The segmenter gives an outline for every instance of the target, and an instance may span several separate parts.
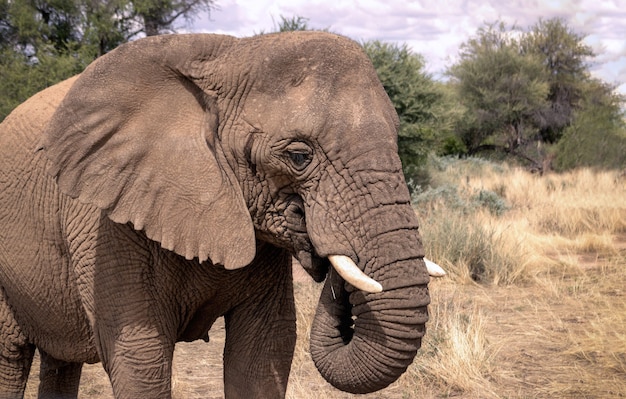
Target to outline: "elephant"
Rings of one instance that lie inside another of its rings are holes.
[[[224,394],[226,398],[284,398],[296,340],[296,323],[291,262],[294,256],[323,288],[310,332],[310,354],[321,375],[337,389],[355,393],[375,392],[389,385],[407,369],[420,347],[428,317],[429,277],[417,220],[402,171],[397,144],[398,116],[362,47],[348,38],[325,32],[291,32],[242,38],[213,34],[185,34],[148,37],[124,44],[95,60],[81,74],[43,90],[15,109],[0,125],[0,398],[22,398],[35,350],[41,354],[39,398],[76,398],[83,363],[101,363],[110,378],[115,398],[171,398],[171,361],[176,342],[208,339],[212,324],[220,317],[225,319]]]

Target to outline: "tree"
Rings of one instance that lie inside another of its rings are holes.
[[[590,79],[584,83],[582,90],[583,98],[572,122],[564,131],[556,147],[554,165],[557,170],[566,170],[581,166],[620,169],[626,168],[626,122],[623,108],[624,98],[614,93],[614,87],[595,79]]]
[[[595,56],[592,49],[583,43],[585,36],[574,32],[562,19],[557,18],[548,20],[540,20],[523,35],[520,42],[521,51],[527,54],[535,54],[540,58],[546,70],[549,87],[549,92],[547,98],[549,105],[540,114],[541,121],[540,132],[542,140],[549,143],[557,142],[566,127],[571,124],[575,116],[575,112],[584,94],[583,90],[589,78],[588,67],[585,60]]]
[[[67,55],[60,55],[54,52],[38,52],[37,62],[32,62],[23,54],[3,49],[0,53],[0,122],[17,106],[36,92],[41,90],[82,71],[84,67],[81,60]]]
[[[535,137],[540,126],[540,116],[548,106],[547,97],[549,90],[546,73],[541,59],[533,53],[521,53],[513,30],[508,29],[501,23],[480,28],[477,35],[461,46],[460,61],[449,69],[448,73],[466,110],[457,127],[459,136],[471,155],[486,150],[494,150],[512,154],[535,164],[540,164],[519,150]]]
[[[36,92],[81,71],[92,60],[80,51],[80,35],[76,27],[80,20],[80,13],[76,2],[69,0],[58,0],[49,2],[24,0],[1,0],[0,5],[0,122],[15,107]]]
[[[462,46],[459,62],[452,66],[448,72],[466,111],[457,124],[456,133],[471,155],[483,150],[493,150],[513,155],[540,170],[550,168],[551,159],[556,158],[561,168],[570,167],[575,162],[602,164],[601,160],[615,159],[613,148],[622,148],[621,129],[623,98],[614,95],[610,87],[590,77],[587,61],[595,56],[591,48],[583,43],[585,36],[575,32],[560,19],[541,20],[525,31],[499,24],[488,24]],[[586,153],[581,155],[571,146],[574,142],[585,145]],[[592,142],[605,145],[593,147]],[[605,133],[600,141],[598,135]]]
[[[405,173],[409,177],[415,172],[415,168],[421,166],[434,146],[444,122],[437,111],[441,111],[440,105],[443,99],[443,94],[441,89],[424,70],[425,66],[424,59],[410,50],[406,44],[401,45],[385,43],[378,41],[363,42],[363,48],[371,60],[383,85],[395,108],[400,119],[400,126],[398,134],[398,146]]]
[[[133,0],[126,3],[126,11],[133,21],[138,22],[142,27],[137,33],[142,32],[149,36],[156,35],[162,33],[168,33],[173,31],[172,27],[173,23],[181,17],[188,19],[203,11],[210,13],[215,7],[215,0]]]

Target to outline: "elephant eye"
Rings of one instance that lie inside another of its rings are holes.
[[[296,170],[301,171],[305,169],[312,161],[312,150],[310,146],[305,143],[301,142],[293,142],[286,148],[284,152],[290,163]]]
[[[306,153],[296,152],[288,152],[288,155],[293,165],[299,169],[304,169],[310,162],[310,154]]]

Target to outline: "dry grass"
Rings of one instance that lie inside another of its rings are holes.
[[[383,391],[357,397],[398,399],[413,398],[626,398],[626,182],[615,173],[583,170],[560,175],[536,176],[522,170],[475,160],[452,161],[437,159],[432,161],[432,177],[435,186],[415,197],[428,256],[442,264],[450,273],[447,277],[431,282],[430,319],[422,346],[414,362],[399,380]],[[312,283],[296,283],[298,322],[298,339],[287,396],[292,399],[333,398],[354,398],[358,396],[339,392],[324,381],[314,367],[308,352],[308,334],[321,287]],[[223,395],[219,389],[222,330],[217,329],[208,346],[201,343],[177,353],[175,384],[176,398],[217,398]],[[81,398],[111,398],[110,393],[88,386],[81,387]],[[204,392],[192,388],[208,377],[212,382]],[[83,378],[89,385],[90,374]]]
[[[439,160],[432,173],[438,188],[427,190],[415,197],[429,256],[449,267],[454,278],[461,283],[474,273],[474,279],[499,284],[511,284],[543,271],[545,266],[569,254],[594,253],[601,256],[616,253],[615,240],[626,235],[626,182],[615,172],[595,172],[586,169],[558,175],[538,176],[519,169],[472,159],[453,162]],[[442,192],[446,195],[433,195]]]

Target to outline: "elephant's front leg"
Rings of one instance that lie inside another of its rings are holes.
[[[284,398],[296,340],[295,310],[291,269],[291,256],[281,250],[274,250],[272,256],[263,257],[261,253],[254,264],[249,266],[249,279],[244,279],[242,288],[246,293],[247,299],[226,314],[226,342],[224,352],[224,375],[225,395],[226,399],[243,398]]]
[[[171,372],[174,347],[174,343],[166,342],[165,337],[155,329],[135,324],[126,326],[123,331],[118,331],[115,338],[108,338],[102,339],[102,363],[110,378],[115,399],[149,398],[171,399]]]
[[[175,301],[167,301],[164,297],[166,291],[161,283],[163,267],[157,262],[149,263],[144,260],[148,257],[139,237],[135,242],[127,239],[135,234],[127,225],[118,225],[111,222],[110,229],[102,229],[99,245],[100,256],[93,272],[93,292],[85,291],[83,300],[92,316],[92,327],[99,357],[110,379],[115,399],[158,398],[171,399],[171,368],[179,316],[174,312]]]

